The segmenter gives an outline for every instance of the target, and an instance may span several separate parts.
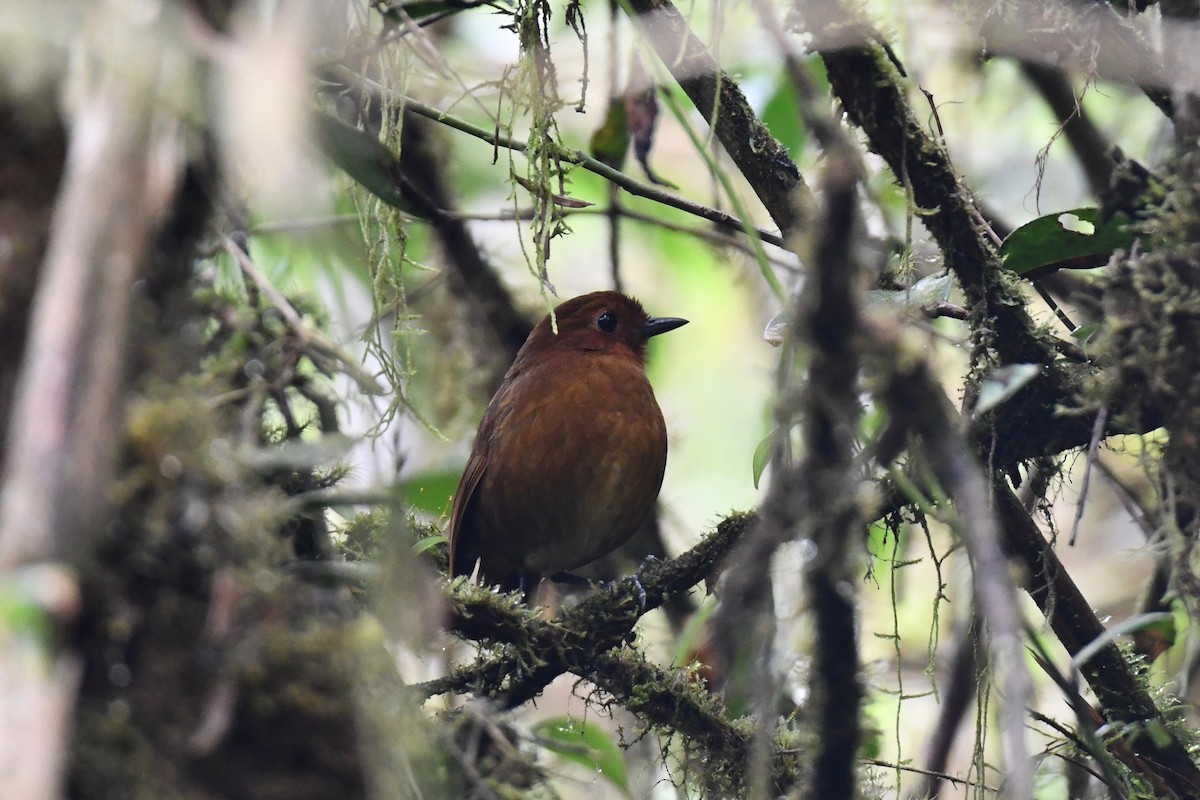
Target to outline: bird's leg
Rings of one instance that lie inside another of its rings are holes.
[[[638,567],[634,574],[629,579],[633,584],[636,591],[641,609],[645,610],[648,600],[647,594],[641,582],[641,577],[644,570],[650,567],[663,563],[663,559],[649,553]]]
[[[619,588],[619,581],[593,581],[565,571],[550,576],[550,580],[556,583],[578,587],[599,588],[609,592],[616,592]],[[643,568],[659,561],[655,556],[649,556],[646,561],[638,569],[636,573],[623,580],[631,582],[637,596],[640,608],[644,610],[648,600],[647,595],[640,581],[640,574]]]
[[[592,587],[596,584],[592,581],[572,573],[563,571],[551,575],[549,579],[557,583],[579,587]]]
[[[647,594],[640,580],[640,568],[636,573],[628,578],[636,592],[640,610],[645,611],[648,600]]]
[[[516,575],[517,581],[517,588],[520,590],[523,604],[527,606],[531,606],[538,596],[538,591],[542,581],[542,576],[538,573],[521,569]]]

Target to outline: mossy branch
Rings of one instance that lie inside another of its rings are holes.
[[[942,251],[946,267],[955,275],[969,302],[976,371],[1003,364],[1030,363],[1041,365],[1040,375],[1005,404],[1003,409],[975,420],[973,435],[980,452],[990,453],[989,462],[1000,472],[1006,472],[1019,462],[1084,444],[1091,439],[1091,415],[1063,415],[1061,410],[1079,405],[1083,382],[1092,366],[1068,367],[1057,356],[1055,340],[1032,319],[1014,277],[1005,270],[995,247],[984,235],[985,222],[970,191],[961,183],[943,143],[928,131],[909,102],[894,56],[882,42],[880,35],[836,2],[797,4],[806,29],[816,37],[815,46],[825,62],[832,89],[851,122],[862,130],[870,148],[881,156],[901,183],[910,188],[919,217]]]
[[[683,736],[707,756],[706,774],[720,774],[739,783],[746,777],[752,734],[749,728],[727,720],[721,702],[683,669],[669,670],[649,663],[635,648],[623,648],[640,616],[672,597],[715,575],[728,551],[757,520],[753,514],[737,514],[722,521],[714,532],[682,556],[669,561],[650,561],[641,568],[636,584],[632,578],[592,592],[575,607],[552,621],[542,620],[510,598],[462,581],[453,584],[450,592],[451,628],[466,639],[502,645],[498,654],[483,655],[472,664],[453,670],[447,677],[415,686],[414,690],[425,696],[448,692],[469,692],[495,700],[511,708],[537,696],[555,677],[568,671],[589,681],[651,725]],[[797,779],[797,761],[775,746],[771,754],[772,780],[781,791]]]
[[[911,188],[920,218],[943,252],[946,266],[954,273],[975,312],[974,326],[991,325],[992,342],[1001,363],[1053,363],[1057,354],[1037,332],[1035,325],[1014,285],[1006,280],[1000,256],[983,235],[983,219],[970,192],[961,183],[943,144],[929,134],[910,105],[888,53],[870,30],[835,3],[821,3],[819,17],[805,9],[807,27],[818,36],[818,48],[826,65],[831,87],[852,123],[863,131],[872,150],[882,156],[898,180]],[[862,31],[851,43],[821,49],[820,41],[828,29],[845,30],[857,27]]]
[[[586,678],[592,656],[624,644],[639,618],[674,596],[715,575],[725,556],[757,518],[749,514],[735,514],[719,523],[715,531],[690,550],[671,561],[648,561],[639,571],[636,581],[629,578],[610,587],[595,589],[576,606],[549,623],[532,616],[512,599],[464,582],[453,584],[450,594],[452,630],[467,639],[515,645],[515,651],[481,657],[475,664],[452,671],[449,676],[416,687],[428,696],[453,691],[470,691],[502,701],[510,708],[538,695],[555,677],[569,670]],[[524,658],[519,651],[537,655]],[[522,665],[539,662],[526,670]]]
[[[686,736],[689,750],[700,748],[705,782],[712,788],[722,790],[718,796],[747,796],[752,776],[751,764],[752,742],[757,721],[745,717],[740,722],[730,722],[725,716],[720,703],[681,670],[665,670],[650,663],[638,652],[630,648],[606,653],[595,660],[590,679],[603,691],[625,706],[628,710],[668,733]],[[778,737],[771,737],[771,750],[769,754],[769,783],[772,797],[784,794],[800,780],[802,772],[798,752],[782,748]]]
[[[510,598],[464,582],[454,584],[450,594],[452,629],[466,639],[500,645],[499,652],[485,654],[473,663],[453,670],[446,677],[412,687],[424,697],[447,692],[469,692],[514,707],[536,696],[558,675],[569,672],[589,681],[650,724],[678,733],[706,752],[712,765],[748,765],[753,734],[726,720],[716,699],[680,670],[669,670],[650,664],[633,648],[623,648],[637,620],[672,594],[683,591],[714,574],[730,548],[758,522],[756,514],[739,514],[723,521],[714,533],[676,560],[650,563],[640,572],[640,583],[647,596],[644,609],[639,606],[637,589],[630,580],[595,591],[555,621],[541,620]],[[996,490],[996,510],[1004,530],[1007,550],[1023,567],[1026,591],[1036,601],[1067,650],[1073,654],[1104,633],[1104,627],[1010,489],[1001,486]],[[1115,647],[1110,645],[1083,667],[1084,676],[1098,697],[1106,718],[1143,723],[1143,729],[1169,730],[1168,721]],[[1148,769],[1166,778],[1182,797],[1200,788],[1200,772],[1176,740],[1159,745],[1145,732],[1131,742]],[[771,781],[778,787],[787,787],[800,777],[800,767],[782,753],[772,738]]]
[[[595,638],[577,629],[579,618],[573,626],[540,620],[502,596],[462,583],[451,596],[456,632],[474,639],[511,642],[504,650],[504,657],[487,657],[442,679],[414,687],[424,695],[445,691],[471,691],[511,706],[516,694],[525,695],[550,672],[553,678],[567,670],[585,679],[652,726],[670,734],[684,736],[688,747],[702,750],[706,773],[719,774],[734,782],[729,788],[741,797],[751,751],[752,729],[727,720],[721,702],[685,669],[667,669],[650,663],[636,648],[609,646],[614,628],[600,621],[606,630]],[[798,778],[798,762],[776,746],[772,753],[772,779],[778,791],[784,791]],[[626,620],[637,617],[629,612],[631,596],[620,594],[603,599],[611,606],[616,599],[616,609],[609,608],[610,621],[624,611]]]

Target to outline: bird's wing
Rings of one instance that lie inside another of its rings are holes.
[[[474,511],[477,505],[475,496],[489,461],[495,435],[515,408],[522,404],[516,400],[529,385],[529,375],[518,356],[517,362],[511,367],[502,384],[490,402],[479,427],[472,450],[454,498],[447,532],[450,554],[450,575],[472,574],[476,562],[481,556],[479,521]]]
[[[473,541],[476,533],[470,525],[465,530],[463,525],[467,512],[486,466],[486,439],[481,434],[477,439],[453,500],[450,520],[447,530],[449,545],[449,563],[450,575],[470,574],[478,557],[477,542]]]
[[[505,414],[513,391],[510,379],[516,377],[518,366],[514,364],[486,410],[476,435],[472,450],[454,497],[447,533],[449,544],[449,569],[451,577],[463,574],[470,575],[480,557],[477,525],[472,522],[470,512],[474,504],[474,496],[487,466],[493,433],[498,423],[497,419]]]

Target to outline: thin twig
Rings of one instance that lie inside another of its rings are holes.
[[[254,224],[250,230],[253,234],[284,233],[329,228],[342,225],[358,224],[358,215],[344,214],[319,217],[295,219],[272,220]]]
[[[741,232],[747,226],[744,222],[729,214],[691,201],[657,187],[643,183],[620,171],[609,166],[579,150],[560,149],[557,154],[558,160],[575,164],[608,180],[634,195],[695,215],[733,231]],[[354,73],[343,67],[334,67],[328,72],[341,82],[355,84],[392,98],[393,102],[403,105],[412,112],[501,148],[524,153],[527,148],[527,143],[472,124],[409,96],[396,97],[383,85]],[[784,239],[777,233],[755,226],[750,226],[756,236],[769,243],[785,248]]]
[[[361,390],[370,395],[384,395],[384,388],[351,357],[323,333],[308,326],[285,296],[275,287],[244,250],[229,237],[225,235],[222,240],[223,246],[235,259],[242,270],[267,297],[303,346],[333,359],[341,365],[343,372],[355,380]]]
[[[1092,469],[1097,460],[1097,452],[1099,443],[1103,437],[1103,433],[1107,424],[1108,414],[1108,406],[1103,404],[1097,414],[1092,437],[1088,450],[1084,473],[1081,482],[1079,500],[1077,504],[1071,531],[1068,541],[1069,546],[1075,546],[1078,531],[1083,515],[1089,488]]]
[[[986,792],[996,794],[999,790],[984,783],[954,776],[947,773],[930,770],[903,764],[899,764],[878,759],[864,757],[859,760],[864,763],[883,768],[906,772],[946,781],[958,786],[982,789]]]
[[[1155,540],[1156,532],[1152,514],[1134,491],[1121,476],[1117,474],[1102,458],[1097,458],[1094,463],[1096,467],[1110,484],[1119,501],[1130,517],[1142,532],[1148,542]]]
[[[721,69],[715,57],[691,29],[686,18],[670,0],[621,0],[635,25],[704,119],[709,121],[717,138],[784,235],[795,232],[803,221],[807,209],[812,207],[811,193],[787,150],[775,139],[750,106],[736,81]]]
[[[886,367],[883,395],[890,412],[900,418],[920,437],[921,451],[940,488],[953,500],[955,513],[954,527],[965,545],[972,562],[975,607],[986,622],[988,648],[994,657],[1004,703],[1000,706],[1002,742],[1008,774],[1007,785],[1012,797],[1032,797],[1033,778],[1024,735],[1024,712],[1033,693],[1021,643],[1022,617],[1000,538],[995,514],[990,507],[988,486],[981,467],[960,434],[961,426],[954,410],[924,359],[915,353],[905,351],[898,329],[878,323],[870,326],[872,345],[879,365]]]
[[[732,247],[749,255],[754,255],[754,249],[745,242],[724,232],[686,225],[631,209],[619,204],[612,206],[559,210],[563,217],[592,216],[602,216],[609,217],[616,213],[622,218],[661,228],[670,231],[695,237],[715,245]],[[466,212],[444,211],[446,217],[467,221],[498,222],[529,219],[532,213],[530,208],[504,209],[494,212]],[[772,234],[761,237],[763,242],[787,250],[782,238]],[[793,271],[798,265],[767,255],[772,265]],[[937,316],[954,316],[953,312]]]

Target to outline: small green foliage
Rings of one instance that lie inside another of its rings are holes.
[[[429,552],[440,546],[444,546],[448,544],[448,537],[443,534],[434,534],[422,538],[413,546],[414,552],[421,554]]]
[[[1103,266],[1117,250],[1129,250],[1135,238],[1135,232],[1128,217],[1121,213],[1106,219],[1099,208],[1077,208],[1040,217],[1014,230],[999,249],[1006,268],[1025,278],[1033,280],[1061,269],[1087,269]]]
[[[781,429],[776,427],[757,444],[752,459],[752,471],[753,485],[757,490],[762,475],[769,464]]]
[[[580,765],[600,775],[618,788],[625,797],[632,797],[623,755],[617,744],[607,731],[594,722],[563,717],[555,717],[541,722],[534,726],[533,733],[539,740],[542,746],[566,760]]]
[[[701,604],[699,608],[692,614],[683,630],[677,638],[675,645],[675,654],[672,662],[673,666],[685,668],[691,670],[693,665],[691,660],[703,642],[708,621],[716,609],[717,604],[715,595],[709,595]]]

